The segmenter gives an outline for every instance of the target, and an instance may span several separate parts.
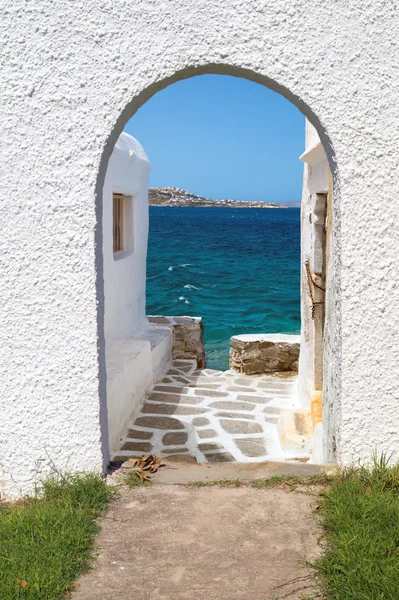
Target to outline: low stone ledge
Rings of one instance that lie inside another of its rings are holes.
[[[152,324],[171,328],[172,332],[172,358],[175,360],[196,360],[199,368],[205,368],[206,364],[204,344],[204,329],[201,317],[175,316],[148,316],[147,319]]]
[[[231,337],[230,343],[230,368],[238,372],[250,375],[256,374],[280,372],[297,371],[300,347],[300,335],[278,334],[244,334]]]

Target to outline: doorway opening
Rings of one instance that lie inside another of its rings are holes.
[[[295,214],[297,219],[297,285],[298,293],[297,340],[270,340],[267,335],[279,333],[261,325],[263,331],[250,324],[237,332],[237,339],[227,351],[230,355],[230,365],[224,364],[213,348],[209,353],[211,366],[219,367],[214,361],[219,360],[221,368],[204,369],[197,349],[202,343],[203,327],[201,310],[189,311],[190,301],[201,289],[202,277],[213,273],[208,285],[224,280],[217,271],[215,257],[223,242],[223,224],[219,222],[215,211],[223,211],[237,221],[247,215],[254,238],[257,228],[268,231],[266,225],[276,224],[283,209],[216,207],[199,204],[209,198],[177,186],[157,186],[158,193],[167,191],[177,204],[187,191],[193,199],[191,206],[157,206],[151,208],[158,220],[157,248],[150,244],[150,285],[154,284],[150,295],[161,291],[158,258],[178,242],[183,226],[167,225],[181,211],[188,244],[194,240],[193,256],[209,252],[208,267],[193,267],[191,260],[180,248],[181,260],[168,257],[161,268],[164,277],[180,269],[182,289],[175,289],[178,305],[174,307],[157,298],[158,306],[149,320],[145,308],[145,259],[147,250],[148,210],[145,199],[150,171],[150,161],[141,142],[124,133],[119,137],[110,161],[111,167],[115,152],[123,154],[136,174],[126,185],[119,185],[117,179],[123,175],[120,165],[114,164],[112,180],[107,193],[130,196],[132,209],[130,221],[133,231],[134,251],[125,253],[124,249],[113,252],[113,262],[104,260],[107,397],[111,453],[115,461],[149,452],[210,462],[228,461],[251,462],[282,459],[299,459],[322,463],[328,441],[322,423],[323,395],[325,365],[329,358],[327,326],[332,322],[329,289],[334,278],[331,271],[332,201],[332,182],[327,155],[315,127],[307,120],[304,152],[300,158],[305,164],[302,191],[302,208],[286,209],[284,227],[295,231]],[[249,317],[266,313],[260,276],[276,253],[276,239],[274,248],[269,244],[251,251],[261,267],[251,273],[251,281],[258,284],[258,293],[251,291],[251,296],[260,302],[246,307]],[[280,271],[272,270],[278,280],[289,271],[287,264],[291,248],[287,237],[282,243],[285,253],[280,256]],[[239,262],[241,249],[249,250],[239,233],[233,237],[231,223],[225,234],[226,240],[238,239],[233,260]],[[119,297],[116,310],[117,331],[107,338],[110,308],[115,306],[115,297]],[[217,245],[213,246],[200,237],[210,222],[217,232]],[[103,206],[104,214],[103,229],[105,253],[106,228],[106,185],[104,185]],[[119,294],[117,280],[106,267],[116,271],[126,292]],[[299,375],[289,378],[286,373],[295,369],[300,346]],[[113,210],[113,220],[121,221],[122,211]],[[130,116],[143,104],[135,102],[130,108]],[[128,326],[119,317],[122,310],[128,317]],[[226,343],[223,339],[222,353],[226,364]],[[225,281],[233,270],[225,267]],[[224,302],[225,309],[228,313],[232,304]],[[302,317],[302,326],[299,334],[299,312]],[[125,218],[119,229],[125,231]],[[119,235],[119,244],[127,234]],[[192,228],[188,224],[191,210]],[[270,242],[270,235],[262,238]],[[120,252],[123,260],[116,260]]]

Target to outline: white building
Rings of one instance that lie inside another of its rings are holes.
[[[103,190],[103,249],[105,309],[104,318],[107,388],[108,433],[110,454],[116,451],[129,420],[142,402],[145,395],[166,369],[171,353],[171,331],[167,328],[154,327],[147,322],[145,310],[146,300],[146,262],[149,218],[148,211],[148,176],[151,168],[146,154],[139,142],[128,134],[122,132],[117,141],[109,162]]]
[[[106,343],[130,337],[145,324],[146,280],[146,261],[149,219],[148,210],[148,178],[151,167],[148,158],[139,142],[129,135],[123,132],[118,139],[110,159],[104,184],[103,199],[103,246],[105,310],[104,320],[105,338]]]
[[[304,171],[301,208],[301,345],[299,365],[299,397],[301,406],[310,410],[313,427],[313,446],[312,461],[321,463],[325,460],[330,416],[325,405],[323,410],[323,384],[329,380],[328,371],[331,366],[328,359],[324,360],[324,356],[328,351],[328,325],[334,314],[333,297],[331,293],[332,270],[331,257],[332,215],[332,179],[326,154],[316,130],[309,121],[306,121],[305,150],[300,158],[304,163]]]

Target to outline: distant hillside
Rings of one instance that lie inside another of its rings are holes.
[[[224,200],[213,200],[189,193],[185,190],[173,187],[168,187],[164,188],[149,188],[149,202],[150,206],[166,206],[170,207],[179,206],[217,207],[250,208],[286,208],[285,206],[273,203],[248,201]]]
[[[301,201],[289,201],[291,202],[286,202],[285,205],[286,208],[300,208],[301,206]]]

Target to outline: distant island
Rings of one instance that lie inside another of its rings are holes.
[[[189,206],[208,207],[253,208],[288,208],[285,205],[260,201],[244,201],[224,199],[222,200],[214,200],[202,197],[198,195],[192,194],[185,190],[174,187],[167,187],[163,188],[150,188],[148,193],[149,203],[150,206],[157,206],[174,207],[178,206],[185,207]],[[289,206],[300,205],[300,203],[289,203]]]

